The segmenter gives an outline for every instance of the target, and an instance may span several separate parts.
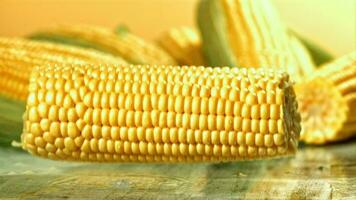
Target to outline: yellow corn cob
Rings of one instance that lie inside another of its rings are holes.
[[[132,34],[127,31],[120,34],[104,28],[86,25],[64,25],[51,28],[53,29],[46,30],[38,35],[44,35],[48,38],[53,37],[61,37],[68,38],[71,40],[77,40],[83,41],[96,48],[112,54],[117,55],[123,58],[129,62],[133,64],[167,64],[172,65],[177,63],[168,53],[166,53],[163,49],[140,38]]]
[[[28,94],[27,89],[30,73],[33,67],[37,65],[73,63],[74,64],[106,63],[117,64],[125,64],[126,62],[122,59],[118,57],[113,57],[100,52],[89,50],[60,45],[55,45],[48,43],[42,43],[16,38],[0,38],[0,85],[2,86],[0,89],[0,94],[20,100],[26,100]]]
[[[322,144],[344,140],[356,135],[356,53],[354,52],[351,54],[347,55],[319,68],[310,80],[304,83],[297,84],[295,88],[300,106],[300,110],[302,117],[302,129],[301,139],[307,143],[318,144]]]
[[[253,67],[263,67],[283,69],[291,75],[294,80],[301,81],[303,77],[314,71],[314,65],[308,52],[303,46],[298,39],[289,34],[273,6],[271,2],[267,0],[258,0],[254,1],[248,0],[202,0],[200,6],[198,18],[203,39],[203,47],[210,65],[221,64],[232,66]]]
[[[119,67],[87,66],[38,67],[31,76],[30,88],[24,120],[24,132],[22,136],[23,147],[33,154],[52,159],[103,161],[209,161],[222,161],[270,157],[291,154],[296,151],[300,127],[300,118],[292,85],[287,74],[268,70],[254,70],[222,68],[152,66],[127,66]]]
[[[203,66],[205,65],[202,53],[201,44],[201,40],[198,31],[192,28],[186,27],[181,27],[177,28],[174,28],[165,33],[161,38],[159,38],[158,42],[162,48],[166,50],[171,56],[177,60],[180,65],[190,65]]]

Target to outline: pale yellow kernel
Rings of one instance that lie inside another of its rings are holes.
[[[182,95],[185,96],[191,96],[192,86],[187,84],[183,84],[182,89]]]
[[[241,116],[242,108],[242,103],[240,102],[234,102],[233,111],[233,115],[236,116]]]
[[[270,115],[270,106],[267,104],[262,104],[260,107],[260,115],[261,119],[269,119]]]
[[[92,137],[92,128],[91,126],[87,124],[88,125],[85,125],[81,133],[81,134],[84,138],[89,139]]]
[[[168,112],[167,115],[167,127],[170,127],[171,128],[175,126],[175,118],[176,114],[173,112]]]
[[[125,109],[128,110],[134,110],[134,95],[132,94],[127,94],[125,102]]]
[[[115,141],[114,145],[115,147],[115,152],[119,154],[122,154],[124,150],[123,143],[123,141]]]
[[[259,132],[263,134],[265,134],[269,133],[268,128],[268,120],[264,119],[261,119],[259,122]]]
[[[167,127],[167,113],[165,112],[161,112],[159,115],[159,121],[158,126],[164,128],[162,127]]]
[[[234,131],[229,131],[228,134],[228,138],[227,138],[229,146],[230,145],[236,145],[237,143],[237,133]]]
[[[140,153],[139,147],[139,143],[138,142],[135,142],[131,143],[131,150],[132,154],[135,154],[136,155]]]
[[[200,97],[195,96],[194,98],[193,96],[192,103],[192,113],[197,114],[201,113],[200,112],[200,106],[201,100],[200,102]]]
[[[64,138],[64,145],[66,149],[70,151],[74,151],[76,148],[75,144],[73,139],[69,137],[65,137],[67,138]]]
[[[234,105],[232,101],[227,100],[225,103],[225,109],[224,114],[229,116],[233,115],[233,107]]]
[[[219,130],[224,130],[225,120],[224,116],[222,115],[217,115],[216,118],[216,129]]]
[[[64,100],[63,104],[64,108],[68,108],[66,109],[73,107],[74,107],[74,103],[70,96],[68,95],[67,94],[64,98]]]
[[[101,132],[102,128],[98,125],[93,125],[92,128],[92,137],[97,138],[101,138],[102,136]]]
[[[273,105],[270,105],[270,118],[273,119],[277,120],[280,116],[280,114],[279,105],[275,104],[271,104]]]
[[[260,92],[259,90],[257,94],[258,104],[265,104],[266,102],[266,92],[262,90]]]
[[[267,95],[266,100],[267,104],[275,104],[276,102],[276,96],[274,92],[271,92],[267,93]]]
[[[124,153],[127,154],[131,154],[131,152],[132,154],[131,143],[127,141],[124,141]]]
[[[214,114],[214,116],[217,112],[217,108],[218,98],[212,97],[210,98],[209,99],[209,112],[210,114]]]
[[[53,122],[50,124],[49,133],[54,137],[59,137],[60,135],[60,126],[59,122]]]
[[[229,93],[229,100],[233,102],[237,102],[239,99],[240,93],[239,95],[239,90],[234,88],[232,88]]]
[[[279,146],[285,143],[284,136],[281,134],[273,134],[273,140],[275,145]]]
[[[119,138],[119,132],[120,130],[118,126],[114,126],[112,127],[111,127],[110,131],[110,135],[111,139],[116,140],[120,139]]]
[[[175,106],[175,112],[179,113],[183,113],[184,109],[184,97],[180,96],[178,96],[176,97]]]
[[[200,130],[195,130],[194,133],[194,141],[197,143],[202,143],[203,139],[202,135],[202,131]]]
[[[188,145],[184,143],[180,143],[179,145],[179,149],[180,155],[188,155],[189,151],[188,149]]]
[[[202,133],[202,143],[205,144],[211,144],[211,131],[204,130]]]
[[[101,118],[100,116],[101,120],[101,124],[104,125],[109,125],[109,114],[110,110],[107,108],[103,108],[101,111]]]
[[[49,106],[45,103],[42,103],[38,104],[38,106],[37,110],[38,110],[39,117],[43,118],[47,118],[49,109]]]
[[[24,140],[26,144],[34,144],[34,138],[35,138],[33,134],[29,133],[26,133],[25,135],[25,139]]]
[[[76,104],[75,107],[76,114],[77,114],[79,118],[83,118],[86,110],[87,108],[84,103],[80,102]]]
[[[260,132],[260,127],[259,126],[260,120],[256,119],[252,119],[251,122],[251,131],[254,133]]]
[[[109,124],[110,126],[114,126],[118,125],[118,113],[119,113],[118,109],[114,108],[113,108],[109,110],[109,116],[108,121],[109,119]]]
[[[60,128],[61,136],[63,137],[67,137],[68,136],[67,131],[68,130],[67,126],[67,122],[61,122],[60,124]]]
[[[118,105],[117,105],[119,109],[125,109],[126,95],[127,94],[121,93],[120,93],[118,97]]]
[[[56,138],[54,144],[57,148],[62,149],[64,148],[64,139],[62,138]]]
[[[123,109],[120,109],[118,115],[118,125],[121,126],[121,127],[126,125],[126,113],[127,111]]]
[[[147,127],[152,127],[151,114],[150,112],[146,111],[145,110],[142,114],[142,126],[146,128]]]
[[[102,110],[99,108],[95,108],[93,109],[92,118],[92,122],[89,122],[97,125],[99,125],[101,124],[101,114]]]
[[[269,120],[268,121],[268,128],[270,133],[277,133],[278,132],[277,125],[277,121],[272,119],[271,119]]]
[[[38,112],[36,108],[37,107],[30,107],[30,109],[28,111],[28,118],[30,122],[38,122],[40,121],[40,117]]]
[[[247,152],[249,157],[255,157],[257,154],[258,153],[258,149],[256,147],[252,146],[248,146],[247,148]]]
[[[220,140],[220,144],[228,144],[228,132],[226,131],[221,131],[219,134]]]
[[[204,154],[205,146],[205,145],[198,143],[196,146],[196,151],[198,155],[203,155]]]
[[[156,144],[149,142],[147,146],[147,151],[148,155],[155,155],[156,151],[155,145]]]
[[[55,153],[56,149],[57,150],[55,146],[53,144],[47,143],[45,147],[45,150],[48,152]]]
[[[273,138],[271,134],[268,134],[264,135],[264,143],[266,147],[270,147],[273,146]]]
[[[231,155],[235,157],[238,156],[238,150],[239,152],[238,146],[230,146],[230,151]]]
[[[242,88],[240,92],[240,101],[242,102],[246,102],[246,98],[249,93],[249,92],[246,88]]]
[[[44,148],[46,144],[45,140],[41,137],[35,137],[34,142],[34,144],[38,147]]]
[[[40,122],[40,126],[42,131],[48,131],[50,127],[50,121],[47,119],[42,119]]]
[[[54,105],[55,103],[55,92],[52,90],[50,90],[46,92],[45,98],[45,102],[49,105]]]
[[[249,119],[243,119],[242,122],[242,131],[247,132],[251,131],[251,120]]]
[[[37,93],[32,92],[30,93],[29,94],[27,100],[27,105],[31,107],[34,106],[38,105],[38,100],[36,94]]]
[[[98,139],[94,138],[90,140],[90,148],[91,152],[98,152]]]
[[[109,139],[111,134],[111,128],[112,127],[108,126],[105,125],[101,127],[101,132],[102,138]]]
[[[233,122],[234,130],[237,131],[241,131],[242,129],[242,118],[239,116],[235,116],[233,120],[234,120]]]
[[[209,98],[205,97],[204,96],[201,100],[200,111],[201,114],[205,114],[205,115],[209,113]]]
[[[78,120],[78,116],[76,111],[75,108],[69,108],[67,112],[67,115],[68,121],[73,122],[77,121]]]
[[[81,136],[77,137],[74,139],[74,142],[77,147],[81,147],[84,141],[84,138]]]
[[[208,116],[206,115],[199,115],[199,129],[202,130],[206,130],[208,127]]]
[[[241,157],[246,157],[247,155],[247,147],[245,146],[239,146],[238,150],[240,158]]]
[[[146,131],[145,135],[146,139],[146,141],[151,142],[155,141],[154,140],[153,128],[147,128]]]
[[[284,95],[283,90],[279,89],[277,89],[276,92],[276,104],[281,105],[283,104]]]
[[[192,114],[190,118],[190,128],[194,130],[199,128],[199,115],[197,114]]]
[[[211,131],[211,143],[214,144],[220,144],[220,139],[219,132],[217,131]]]
[[[246,143],[246,136],[244,132],[237,132],[237,143],[240,145],[245,145]]]
[[[244,118],[251,118],[251,106],[247,105],[248,104],[243,104],[242,109],[241,116]]]
[[[227,157],[231,155],[230,147],[227,145],[222,145],[221,149],[221,153],[223,157]]]
[[[185,132],[185,129],[179,128],[180,129],[174,128],[173,128],[169,130],[169,134],[170,138],[169,139],[171,143],[177,143],[179,140],[179,133],[181,132]]]
[[[253,146],[255,143],[255,134],[250,132],[246,133],[246,144],[249,146]]]
[[[148,144],[146,142],[140,141],[138,145],[138,149],[140,153],[140,154],[145,155],[148,153]]]
[[[106,139],[100,138],[98,141],[98,148],[99,152],[103,152],[102,153],[107,151],[106,144]]]
[[[190,127],[190,115],[186,113],[185,112],[182,116],[182,127],[187,129],[188,128]]]
[[[280,134],[284,134],[284,127],[283,122],[280,118],[278,121],[277,119],[277,125],[278,133]]]
[[[209,116],[208,114],[208,129],[211,130],[216,130],[216,124],[217,120],[216,119],[216,115],[214,115],[210,114]]]
[[[246,104],[251,105],[251,106],[254,105],[258,104],[258,99],[256,95],[252,93],[249,93],[246,98]]]
[[[110,104],[109,99],[109,93],[102,93],[101,96],[100,103],[100,107],[103,108],[108,108],[110,107],[109,102]]]
[[[260,119],[260,105],[255,105],[251,106],[251,118],[254,119]]]
[[[195,156],[197,154],[196,145],[194,144],[189,144],[188,147],[188,154],[191,156]]]
[[[211,156],[213,153],[213,145],[204,145],[205,149],[204,147],[204,152],[206,156]]]
[[[183,111],[184,109],[184,113],[188,113],[188,114],[192,112],[192,97],[188,96],[185,96],[184,99],[184,103],[183,107],[184,105]]]
[[[218,99],[217,106],[217,114],[220,115],[224,115],[225,113],[225,107],[226,101],[223,99]]]

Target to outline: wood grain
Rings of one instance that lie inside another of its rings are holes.
[[[9,148],[0,148],[0,199],[127,199],[242,199],[352,199],[356,197],[356,144],[356,140],[352,142],[321,147],[302,147],[295,157],[263,161],[238,162],[222,164],[110,164],[65,162],[46,160],[32,156],[26,153]]]

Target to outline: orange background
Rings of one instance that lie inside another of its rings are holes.
[[[188,25],[190,26],[195,24],[195,8],[198,0],[0,0],[0,36],[22,36],[47,26],[59,23],[70,23],[93,24],[111,27],[112,28],[121,23],[128,25],[132,31],[139,35],[151,40],[156,38],[165,30],[174,26]],[[273,0],[282,17],[288,25],[297,31],[312,39],[335,55],[339,55],[350,52],[355,49],[355,0]]]

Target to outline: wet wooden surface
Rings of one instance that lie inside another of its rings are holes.
[[[100,164],[52,161],[34,157],[24,152],[10,148],[0,148],[0,199],[139,199],[271,199],[356,199],[356,140],[350,142],[321,147],[302,147],[295,157],[264,161],[254,161],[217,164]]]

